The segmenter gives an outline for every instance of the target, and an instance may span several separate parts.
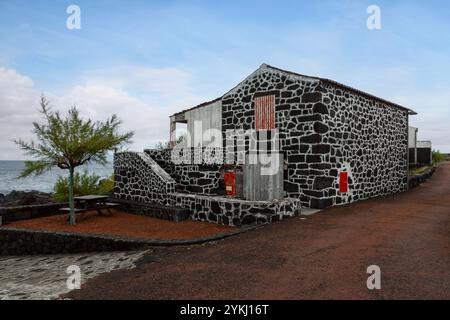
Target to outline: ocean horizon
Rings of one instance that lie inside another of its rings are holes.
[[[32,176],[19,179],[17,178],[25,167],[25,162],[20,160],[0,160],[0,193],[5,194],[9,193],[14,190],[19,191],[28,191],[35,190],[48,193],[53,192],[53,190],[55,183],[60,176],[68,176],[69,171],[57,168],[55,168],[39,176]],[[111,176],[113,172],[113,166],[112,161],[105,165],[95,164],[90,164],[77,167],[74,172],[82,173],[85,169],[91,174],[95,174],[103,178]]]

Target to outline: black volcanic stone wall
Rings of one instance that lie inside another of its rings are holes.
[[[408,115],[406,111],[331,85],[323,85],[323,101],[328,109],[328,113],[323,115],[323,122],[328,126],[329,130],[323,138],[323,142],[330,144],[330,152],[323,155],[323,160],[331,165],[330,171],[325,172],[327,176],[337,178],[338,172],[347,171],[349,176],[349,193],[339,195],[337,183],[334,188],[324,189],[324,197],[330,199],[331,204],[349,203],[353,201],[386,195],[407,190],[408,186]]]
[[[0,256],[5,255],[23,255],[46,254],[76,253],[85,252],[120,251],[137,250],[141,250],[149,246],[147,244],[138,240],[96,235],[43,231],[12,228],[0,228]]]
[[[5,207],[0,207],[0,215],[2,218],[2,223],[5,224],[16,221],[44,217],[48,216],[61,214],[59,209],[67,205],[67,203],[48,203],[50,204],[27,205],[23,206]]]
[[[202,164],[174,164],[171,159],[171,149],[165,149],[161,150],[153,149],[149,149],[144,151],[151,156],[176,182],[176,190],[179,192],[183,192],[201,194],[219,194],[219,183],[221,175],[221,169],[222,165],[201,163]]]
[[[144,153],[130,152],[114,153],[114,171],[115,179],[114,196],[118,199],[148,203],[168,204],[168,194],[175,192],[175,181],[150,157]]]
[[[223,97],[222,105],[223,109],[222,120],[223,130],[250,130],[255,128],[254,97],[265,95],[275,95],[276,125],[279,131],[280,145],[287,161],[284,177],[284,189],[289,197],[300,198],[304,205],[319,208],[402,191],[407,188],[407,112],[355,93],[329,85],[324,85],[321,81],[267,69],[261,69]],[[349,193],[339,194],[338,176],[341,171],[347,171],[349,175]]]
[[[426,171],[420,174],[411,176],[408,179],[409,189],[414,188],[416,187],[427,180],[428,179],[432,177],[436,169],[437,168],[433,166],[433,167],[428,168]]]
[[[285,199],[278,201],[246,201],[233,198],[219,197],[179,193],[175,193],[172,197],[172,203],[178,207],[187,208],[191,213],[192,219],[196,220],[205,221],[233,226],[237,226],[256,223],[268,223],[280,220],[284,218],[296,215],[301,212],[301,202],[297,199]]]

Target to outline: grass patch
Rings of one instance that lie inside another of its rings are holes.
[[[419,175],[423,173],[428,169],[432,167],[430,166],[422,166],[422,167],[411,169],[410,168],[409,175],[412,176]]]

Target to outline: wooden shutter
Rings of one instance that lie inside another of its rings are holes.
[[[270,130],[275,129],[275,95],[266,95],[268,96],[255,97],[255,126],[256,130]]]

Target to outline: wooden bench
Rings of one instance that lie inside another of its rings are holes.
[[[82,213],[88,211],[88,209],[75,208],[73,209],[76,214],[78,213]],[[70,207],[62,207],[64,208],[60,208],[59,211],[70,212]]]
[[[102,215],[103,215],[100,210],[105,209],[108,211],[109,215],[112,215],[112,213],[110,209],[115,207],[119,207],[122,205],[118,203],[110,203],[106,202],[108,203],[100,204],[96,205],[94,209],[93,207],[93,210],[97,210],[101,216]]]
[[[84,213],[89,210],[88,209],[76,208],[74,208],[74,212],[77,217],[81,214],[85,214]],[[70,214],[70,207],[62,207],[64,208],[60,208],[59,211],[65,212],[69,214]],[[70,216],[68,216],[67,219],[68,222],[70,220]]]

